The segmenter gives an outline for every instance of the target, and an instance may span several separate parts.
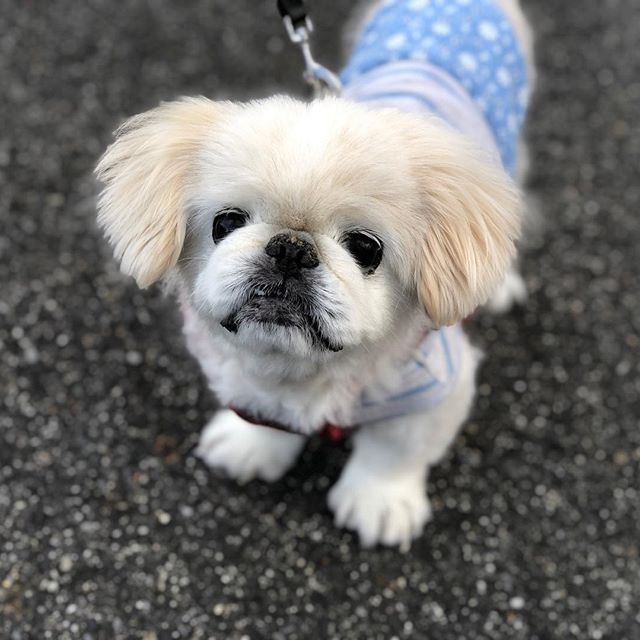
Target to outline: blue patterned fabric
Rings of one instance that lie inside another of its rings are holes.
[[[460,370],[462,327],[457,324],[428,332],[422,340],[411,358],[398,372],[396,380],[384,387],[366,389],[354,408],[349,425],[369,424],[427,411],[439,405],[455,387]]]
[[[512,174],[515,169],[517,142],[524,119],[528,98],[528,84],[525,58],[509,20],[495,0],[386,0],[367,25],[341,77],[348,93],[350,85],[369,73],[399,61],[423,62],[443,72],[464,88],[484,116],[494,137],[504,166]],[[443,118],[447,119],[447,113],[440,113]]]

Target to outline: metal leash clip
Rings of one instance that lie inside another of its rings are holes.
[[[310,47],[310,35],[313,31],[313,25],[305,10],[303,0],[278,0],[277,5],[285,27],[291,42],[299,46],[302,52],[305,64],[304,79],[312,88],[316,98],[332,95],[340,95],[342,87],[340,80],[335,74],[314,59]]]

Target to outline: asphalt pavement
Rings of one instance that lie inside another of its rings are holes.
[[[273,486],[254,482],[242,488],[213,476],[191,455],[200,430],[216,407],[197,366],[186,353],[173,303],[157,288],[142,292],[120,274],[95,226],[93,166],[119,120],[183,93],[244,99],[280,91],[302,93],[299,58],[285,38],[272,1],[247,0],[86,0],[3,0],[0,17],[0,637],[9,639],[261,639],[344,638],[636,640],[640,637],[640,285],[640,0],[525,0],[538,36],[539,81],[527,129],[533,157],[529,188],[545,220],[523,251],[523,270],[530,294],[526,305],[500,318],[480,313],[470,330],[485,353],[475,411],[445,461],[433,472],[429,488],[435,517],[407,554],[385,549],[361,550],[352,534],[335,528],[324,499],[348,455],[347,449],[313,441],[292,473]],[[340,29],[351,2],[316,0],[311,5],[317,28],[319,57],[334,66],[340,62]]]

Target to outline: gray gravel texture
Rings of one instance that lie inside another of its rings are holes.
[[[215,403],[183,344],[175,309],[158,288],[142,292],[120,275],[94,225],[93,165],[122,117],[183,93],[240,98],[268,95],[272,90],[301,92],[299,60],[286,41],[271,1],[243,0],[3,1],[0,13],[0,349],[0,637],[10,639],[399,638],[640,639],[639,478],[640,457],[639,282],[640,118],[640,0],[525,1],[537,33],[540,79],[528,130],[534,158],[530,186],[547,221],[523,255],[530,297],[525,307],[500,318],[480,314],[471,330],[486,353],[475,411],[446,460],[433,472],[430,491],[436,517],[409,553],[360,549],[351,534],[334,528],[324,497],[347,457],[347,449],[313,442],[293,472],[273,487],[255,482],[243,488],[212,476],[190,453]],[[338,29],[350,2],[313,2],[321,57],[335,66],[340,58]]]

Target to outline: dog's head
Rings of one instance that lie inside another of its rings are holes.
[[[520,227],[520,199],[507,175],[439,121],[389,109],[373,110],[335,98],[307,104],[280,97],[242,105],[191,98],[166,104],[127,121],[97,167],[97,176],[106,184],[99,200],[99,220],[124,270],[144,287],[176,271],[187,285],[193,303],[212,328],[242,349],[324,358],[341,349],[373,344],[400,324],[401,319],[421,307],[433,326],[456,323],[485,300],[511,261]]]

